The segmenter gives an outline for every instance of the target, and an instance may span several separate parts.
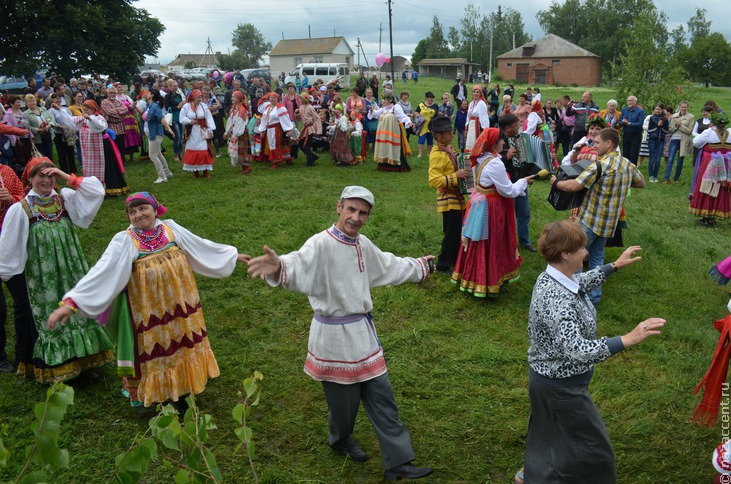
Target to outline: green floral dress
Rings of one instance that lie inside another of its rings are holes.
[[[114,360],[112,349],[113,344],[102,327],[93,319],[85,317],[79,313],[73,313],[65,325],[50,331],[46,325],[50,315],[57,307],[65,292],[74,286],[89,269],[72,222],[64,208],[61,195],[55,194],[49,197],[28,196],[20,202],[30,221],[27,244],[28,258],[25,267],[29,298],[34,322],[37,333],[37,340],[28,341],[33,347],[33,362],[20,362],[18,371],[41,382],[65,380],[77,376],[82,370]]]

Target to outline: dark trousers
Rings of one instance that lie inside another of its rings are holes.
[[[361,402],[376,432],[385,470],[413,461],[414,453],[409,433],[398,415],[398,410],[390,381],[387,373],[367,381],[348,385],[329,382],[322,382],[325,395],[329,410],[329,427],[328,444],[333,445],[351,440],[359,407]]]
[[[54,136],[54,142],[59,159],[58,162],[58,166],[64,173],[71,174],[75,174],[77,170],[75,160],[75,150],[73,146],[69,146],[64,139],[63,134],[57,133]]]
[[[637,163],[641,145],[642,137],[642,132],[634,133],[626,133],[626,131],[623,135],[623,140],[622,155],[628,159],[631,162],[636,165]]]
[[[13,299],[14,307],[14,323],[16,335],[15,354],[17,362],[31,362],[33,356],[33,352],[32,348],[28,348],[28,342],[37,339],[37,333],[33,322],[30,304],[29,303],[26,283],[24,275],[21,273],[4,282]],[[4,293],[0,287],[0,361],[7,360],[6,346],[7,338],[5,326],[7,315],[7,305]]]
[[[443,219],[443,232],[444,236],[442,241],[441,248],[437,263],[437,270],[443,271],[450,270],[455,265],[461,244],[461,238],[463,211],[459,210],[451,210],[442,213]]]
[[[523,195],[513,198],[516,218],[516,224],[518,236],[518,242],[520,246],[526,246],[532,243],[531,242],[529,232],[529,225],[531,217],[530,206],[530,202],[528,194],[528,188],[526,188],[524,197]]]
[[[48,158],[52,161],[54,160],[53,155],[53,137],[49,136],[47,140],[40,143],[36,144],[36,147],[42,155]]]
[[[571,131],[572,127],[562,126],[559,130],[557,136],[556,141],[562,148],[563,156],[569,153],[570,148],[571,144]]]
[[[304,153],[306,157],[306,162],[307,166],[313,166],[315,162],[319,157],[313,153],[312,148],[312,137],[311,135],[299,141],[298,146]]]

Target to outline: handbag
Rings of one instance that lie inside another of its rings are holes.
[[[201,133],[202,139],[206,140],[210,140],[212,139],[214,134],[213,131],[206,128],[201,128]]]
[[[170,126],[172,130],[173,116],[173,115],[170,109],[169,108],[164,116],[164,118],[168,126]]]
[[[597,164],[597,174],[594,184],[598,181],[602,175],[602,167],[599,161],[593,162],[590,160],[582,160],[574,164],[561,166],[556,175],[556,180],[552,186],[548,197],[548,201],[555,210],[559,211],[568,210],[579,207],[583,201],[589,188],[585,188],[577,192],[566,192],[559,190],[556,186],[559,181],[566,180],[575,179],[586,169],[591,166],[592,162]]]
[[[419,134],[422,129],[425,122],[425,118],[421,115],[417,114],[414,119],[412,125],[412,130],[415,135],[419,135]]]

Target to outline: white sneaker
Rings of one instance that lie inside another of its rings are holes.
[[[159,178],[153,183],[158,184],[167,182],[167,178]]]

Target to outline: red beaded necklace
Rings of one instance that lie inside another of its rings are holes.
[[[166,242],[164,226],[165,225],[161,224],[152,229],[143,230],[132,227],[130,231],[131,236],[142,246],[150,249],[153,251],[159,248]]]
[[[50,197],[39,197],[32,195],[28,196],[29,207],[33,215],[38,219],[50,222],[55,222],[59,221],[63,214],[61,197],[57,194]],[[52,212],[48,209],[53,208],[51,207],[58,209]],[[44,213],[46,212],[51,212],[48,214]]]

